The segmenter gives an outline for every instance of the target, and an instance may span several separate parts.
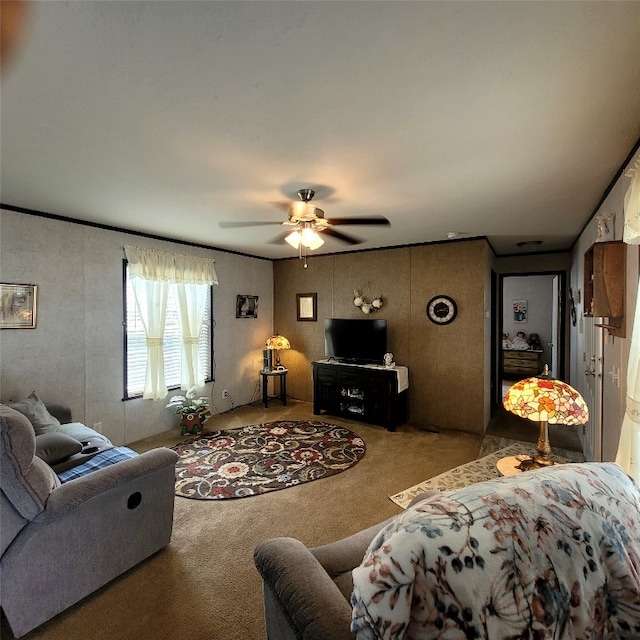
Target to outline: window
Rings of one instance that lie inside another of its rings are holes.
[[[147,343],[144,323],[137,306],[132,282],[125,262],[124,326],[125,330],[125,385],[124,398],[140,397],[144,391],[147,367]],[[170,390],[181,387],[182,371],[183,338],[180,324],[176,288],[170,284],[167,293],[167,304],[163,342],[164,368],[165,384]],[[206,381],[212,380],[212,285],[197,285],[208,287],[203,324],[198,345],[198,355],[200,371],[204,372]]]

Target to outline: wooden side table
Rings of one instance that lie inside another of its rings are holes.
[[[281,370],[264,371],[260,371],[260,375],[262,379],[262,398],[264,407],[268,408],[269,395],[268,394],[268,382],[269,378],[279,378],[280,390],[279,396],[274,396],[279,398],[284,406],[286,406],[286,381],[288,370],[286,369],[279,369]]]

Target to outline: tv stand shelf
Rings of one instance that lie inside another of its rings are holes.
[[[318,361],[312,363],[314,388],[313,412],[317,415],[324,413],[386,427],[389,431],[394,431],[397,425],[407,421],[407,390],[398,393],[398,372],[394,369],[387,369],[382,367],[342,363],[335,361]]]

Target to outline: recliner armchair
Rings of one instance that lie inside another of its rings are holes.
[[[263,579],[263,598],[265,629],[268,640],[353,640],[354,636],[349,631],[352,612],[349,600],[353,587],[351,571],[359,565],[369,545],[380,531],[395,518],[395,516],[343,539],[313,548],[308,548],[299,540],[289,537],[282,537],[265,540],[256,547],[254,554],[254,562]],[[409,507],[440,493],[436,490],[428,490],[415,496]]]
[[[176,453],[168,449],[158,448],[62,484],[51,468],[35,454],[35,431],[24,415],[5,405],[0,405],[0,516],[2,523],[0,542],[0,604],[15,636],[20,637],[64,610],[167,545],[170,541],[173,522]]]
[[[268,640],[340,640],[391,637],[432,638],[577,638],[638,640],[640,630],[640,488],[617,464],[592,462],[557,465],[416,498],[402,514],[341,540],[311,550],[295,538],[277,538],[261,542],[255,549],[254,560],[263,580],[263,598],[266,633]]]

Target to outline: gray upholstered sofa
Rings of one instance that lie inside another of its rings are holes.
[[[262,577],[267,640],[345,640],[396,637],[424,638],[473,637],[480,639],[538,637],[637,640],[640,636],[640,487],[613,463],[579,463],[560,465],[424,497],[419,495],[408,509],[391,519],[343,540],[311,550],[293,538],[279,538],[265,541],[255,549],[254,560]]]
[[[61,484],[59,477],[43,459],[60,445],[48,443],[36,456],[36,434],[33,425],[25,415],[6,405],[0,404],[0,604],[15,636],[20,637],[93,592],[169,543],[173,522],[175,470],[176,452],[161,448],[128,458]],[[77,434],[92,435],[77,424],[70,429]],[[72,417],[61,406],[57,410],[63,421]],[[85,462],[81,451],[66,457],[76,456],[75,462]],[[92,432],[98,442],[99,434]]]

